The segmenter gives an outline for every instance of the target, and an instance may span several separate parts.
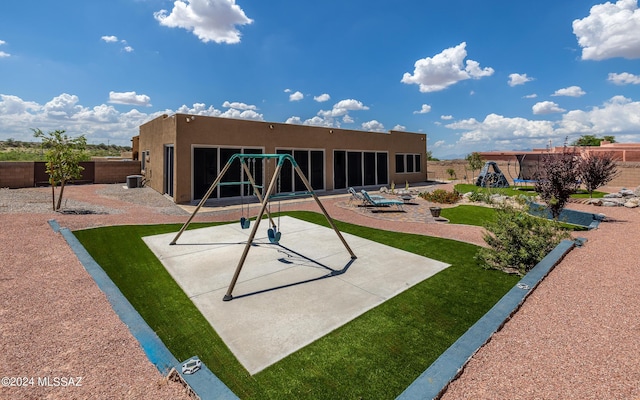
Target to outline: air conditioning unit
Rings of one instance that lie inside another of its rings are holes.
[[[129,175],[131,176],[127,176],[127,188],[131,189],[132,188],[140,188],[142,185],[142,175]]]

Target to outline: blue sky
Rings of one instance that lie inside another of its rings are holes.
[[[439,158],[462,157],[474,151],[528,149],[556,145],[583,135],[614,135],[619,142],[640,142],[640,11],[636,0],[609,2],[594,0],[540,0],[533,2],[499,0],[399,0],[327,0],[320,2],[284,0],[162,0],[58,1],[6,1],[0,14],[0,139],[32,140],[31,127],[47,131],[64,128],[70,136],[85,135],[89,143],[129,144],[141,124],[164,113],[184,113],[336,127],[370,131],[403,130],[428,134],[428,149]]]

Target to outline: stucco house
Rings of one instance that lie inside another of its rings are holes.
[[[316,192],[345,190],[351,188],[390,186],[393,181],[398,186],[426,180],[426,159],[427,145],[426,134],[391,130],[387,133],[359,131],[335,128],[256,121],[184,114],[162,115],[140,126],[139,135],[132,140],[134,157],[140,160],[146,185],[170,197],[177,203],[190,203],[201,199],[231,156],[236,153],[255,154],[291,154]],[[276,191],[283,193],[303,190],[302,184],[290,168],[283,168]],[[210,198],[237,197],[251,194],[246,185],[227,185],[216,189]],[[251,165],[259,185],[272,176],[274,167],[259,160]],[[239,164],[231,167],[222,182],[243,181],[242,169]]]

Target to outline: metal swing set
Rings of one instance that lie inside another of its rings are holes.
[[[278,210],[280,210],[280,200],[312,196],[330,225],[350,255],[352,260],[357,258],[321,202],[294,158],[288,154],[254,154],[236,153],[229,159],[203,197],[189,218],[184,224],[169,245],[175,245],[182,234],[187,228],[195,216],[211,195],[217,186],[234,185],[250,185],[260,204],[260,210],[256,218],[232,279],[223,300],[228,301],[233,299],[232,293],[248,254],[251,248],[261,221],[266,213],[271,226],[268,230],[268,237],[270,242],[278,246],[281,235],[280,226],[275,224],[270,211],[270,203],[278,200]],[[279,183],[282,167],[286,161],[291,163],[292,167],[305,186],[306,191],[281,193],[275,192],[277,183]],[[276,167],[266,190],[263,185],[257,185],[255,179],[255,163],[257,159],[266,163],[272,159],[276,160]],[[235,160],[239,160],[243,172],[247,179],[236,182],[222,182],[223,178]],[[244,216],[244,199],[240,224],[243,229],[249,229],[251,220]],[[249,162],[253,162],[253,174],[249,167]],[[281,218],[278,213],[278,223]]]

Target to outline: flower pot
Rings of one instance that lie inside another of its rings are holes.
[[[439,207],[430,207],[430,212],[432,216],[432,217],[437,218],[439,217],[441,212],[441,208]]]

